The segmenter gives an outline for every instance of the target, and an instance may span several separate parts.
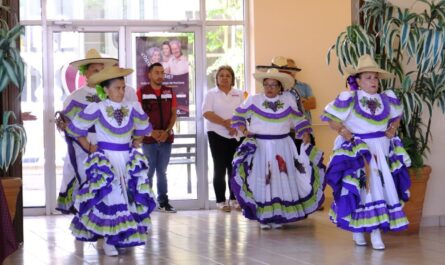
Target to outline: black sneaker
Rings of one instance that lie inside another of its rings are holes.
[[[161,211],[169,213],[176,213],[177,211],[176,209],[167,202],[168,203],[161,203],[158,208]]]

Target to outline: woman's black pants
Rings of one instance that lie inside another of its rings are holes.
[[[212,131],[207,132],[209,144],[213,160],[213,170],[214,168],[213,182],[216,198],[216,202],[218,203],[226,201],[225,195],[226,189],[226,182],[225,177],[227,173],[228,178],[228,182],[230,194],[230,200],[235,200],[235,197],[231,189],[230,184],[230,179],[232,175],[232,160],[238,146],[240,145],[241,141],[239,142],[235,139],[230,139],[223,137]]]

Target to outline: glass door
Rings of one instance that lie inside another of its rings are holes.
[[[42,40],[42,26],[25,26],[25,36],[21,41],[21,55],[25,63],[25,83],[23,91],[21,95],[21,104],[23,124],[27,133],[28,139],[26,150],[22,158],[23,194],[23,203],[24,207],[43,207],[47,204],[45,194],[46,192],[44,174],[44,138],[43,129],[44,125],[43,112],[44,106],[43,102],[44,96],[42,53],[43,49]]]
[[[205,76],[202,64],[197,58],[203,58],[196,51],[203,51],[198,30],[188,27],[182,31],[175,29],[173,32],[171,28],[131,28],[126,31],[126,46],[131,48],[131,52],[127,54],[128,66],[135,69],[136,74],[131,77],[130,82],[136,88],[148,84],[147,71],[150,64],[158,62],[164,66],[165,72],[165,85],[173,88],[176,93],[178,106],[177,111],[177,121],[174,127],[175,136],[170,163],[167,170],[168,190],[168,196],[174,206],[178,208],[193,209],[206,208],[207,203],[206,173],[205,154],[202,150],[205,145],[203,131],[202,117],[201,113],[202,89],[195,85],[204,83],[201,76]],[[153,188],[156,194],[156,187],[154,183]]]
[[[85,77],[80,74],[78,70],[68,64],[73,61],[84,59],[86,52],[90,49],[95,49],[104,57],[118,58],[119,42],[119,36],[117,31],[104,31],[74,31],[70,32],[64,31],[56,31],[52,33],[53,41],[53,69],[54,77],[53,81],[54,105],[54,111],[63,110],[63,103],[68,96],[78,89],[86,85]],[[55,152],[56,194],[58,194],[62,181],[63,171],[65,156],[67,156],[67,147],[63,135],[55,130]]]
[[[54,112],[62,110],[64,99],[85,84],[85,79],[68,64],[76,60],[84,59],[87,51],[93,47],[106,57],[119,58],[119,66],[135,68],[135,73],[128,77],[127,83],[136,88],[147,82],[146,77],[147,65],[154,51],[162,51],[164,45],[164,57],[158,56],[167,68],[166,85],[173,86],[177,93],[178,105],[178,119],[174,128],[176,137],[168,170],[168,194],[174,206],[180,209],[199,209],[208,208],[207,166],[206,160],[207,152],[201,111],[203,88],[197,88],[196,84],[205,84],[205,73],[202,61],[195,58],[205,58],[200,30],[189,27],[184,31],[173,31],[169,28],[146,29],[104,26],[105,27],[81,27],[52,25],[48,29],[43,46],[47,45],[46,49],[52,52],[51,56],[44,57],[42,66],[34,66],[33,55],[40,52],[43,48],[35,47],[29,43],[27,58],[31,66],[28,70],[31,82],[25,92],[26,96],[22,103],[22,111],[30,111],[37,116],[37,120],[24,123],[30,126],[27,130],[29,139],[27,151],[23,159],[24,193],[24,206],[37,208],[49,214],[55,211],[57,195],[60,189],[63,171],[64,159],[67,154],[67,149],[64,137],[55,127]],[[39,82],[39,74],[44,69],[53,75]],[[42,33],[36,27],[34,37]],[[176,55],[176,59],[166,60],[169,52],[172,59]],[[31,213],[37,213],[34,209]]]
[[[73,28],[69,30],[62,28],[54,27],[48,34],[48,50],[52,51],[51,60],[48,61],[48,72],[53,73],[52,78],[48,80],[49,86],[43,101],[45,117],[48,117],[50,126],[45,126],[41,132],[45,135],[44,150],[55,150],[52,152],[45,151],[45,167],[46,189],[51,192],[46,193],[47,208],[54,212],[56,205],[56,200],[62,181],[64,160],[67,155],[67,146],[63,134],[57,131],[54,125],[54,112],[59,111],[63,109],[63,103],[68,96],[78,89],[85,85],[86,81],[84,77],[80,74],[78,70],[69,65],[72,61],[84,59],[87,51],[94,48],[104,57],[118,58],[119,52],[119,28]]]

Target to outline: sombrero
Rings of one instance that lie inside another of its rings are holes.
[[[110,67],[106,67],[101,71],[90,76],[89,80],[88,78],[88,83],[90,87],[94,87],[98,84],[102,83],[104,81],[116,78],[121,77],[127,76],[133,72],[133,69],[129,68],[121,68],[117,66],[108,66]]]
[[[387,71],[380,68],[379,66],[371,56],[367,54],[365,54],[360,57],[358,61],[358,64],[356,68],[351,67],[347,67],[345,70],[346,74],[350,76],[351,75],[355,75],[359,73],[368,72],[374,72],[378,73],[379,78],[382,79],[387,79],[392,78],[395,76],[393,74]]]
[[[267,72],[258,72],[253,74],[254,78],[260,83],[263,88],[263,83],[264,79],[273,79],[278,80],[282,84],[283,88],[287,90],[293,87],[295,83],[295,79],[291,76],[288,74],[279,72],[279,70],[275,68],[270,68],[272,69],[267,70]]]
[[[69,64],[77,68],[81,66],[89,64],[96,63],[104,64],[105,67],[114,65],[118,63],[118,60],[114,58],[105,58],[101,57],[100,53],[95,49],[89,49],[86,54],[85,59],[79,60],[74,61]]]
[[[260,65],[256,66],[256,69],[260,71],[266,71],[269,69],[277,69],[281,71],[296,72],[298,72],[302,70],[296,66],[295,63],[292,59],[287,58],[283,56],[277,56],[272,59],[271,65],[266,66],[264,65]]]

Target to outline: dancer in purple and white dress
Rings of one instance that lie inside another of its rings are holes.
[[[95,241],[100,238],[104,238],[104,252],[110,256],[119,255],[116,248],[144,245],[147,238],[146,234],[150,226],[150,214],[156,205],[147,177],[148,163],[144,155],[136,150],[141,145],[143,136],[149,134],[152,129],[147,117],[138,102],[129,102],[124,100],[125,88],[124,76],[130,74],[134,70],[115,67],[109,67],[90,77],[90,84],[99,84],[103,87],[108,98],[98,103],[91,103],[74,118],[67,128],[67,132],[78,140],[82,147],[90,153],[85,163],[86,179],[76,195],[74,204],[76,214],[70,227],[75,238],[82,241]],[[96,129],[97,145],[87,139],[88,130],[92,125]]]
[[[85,59],[80,60],[70,63],[71,66],[78,68],[80,73],[86,77],[87,84],[76,90],[66,98],[63,104],[63,115],[68,119],[67,124],[82,110],[85,109],[88,104],[101,101],[94,86],[88,83],[90,77],[94,74],[100,72],[105,67],[112,66],[118,63],[118,60],[113,58],[103,58],[96,49],[89,49]],[[75,213],[74,204],[74,200],[79,188],[86,178],[85,173],[84,162],[88,154],[88,150],[83,149],[79,142],[74,138],[65,133],[65,138],[67,145],[67,154],[64,159],[63,176],[59,194],[58,195],[56,209],[64,213]],[[124,100],[136,102],[137,98],[134,89],[126,87]],[[96,139],[94,127],[90,127],[88,135],[88,139],[91,143],[96,144]]]
[[[321,120],[328,121],[331,128],[337,131],[339,135],[335,140],[333,154],[326,175],[327,182],[333,189],[334,200],[330,212],[330,218],[338,227],[353,232],[353,239],[358,246],[367,245],[363,232],[371,232],[371,242],[374,249],[383,250],[385,246],[381,238],[380,230],[389,231],[397,231],[407,228],[408,221],[403,211],[403,201],[408,201],[410,183],[407,168],[410,164],[410,160],[399,139],[395,134],[399,125],[403,109],[399,101],[392,90],[387,90],[382,93],[378,93],[379,79],[391,78],[392,74],[380,68],[374,60],[368,54],[360,57],[357,69],[348,69],[349,76],[348,81],[352,90],[343,92],[332,102],[327,105]]]
[[[281,94],[283,89],[289,89],[294,84],[294,80],[290,75],[280,72],[276,69],[270,69],[267,73],[261,72],[253,75],[264,86],[264,93],[249,97],[241,106],[237,108],[232,119],[232,126],[237,128],[247,137],[238,148],[233,161],[233,177],[231,181],[232,188],[246,218],[259,221],[261,229],[279,228],[285,223],[293,222],[305,218],[320,207],[324,199],[324,167],[322,163],[323,154],[310,144],[310,136],[311,128],[309,122],[304,119],[303,113],[299,112],[294,99],[287,93]],[[294,128],[297,136],[303,138],[303,143],[300,152],[298,152],[289,134],[292,127]]]

